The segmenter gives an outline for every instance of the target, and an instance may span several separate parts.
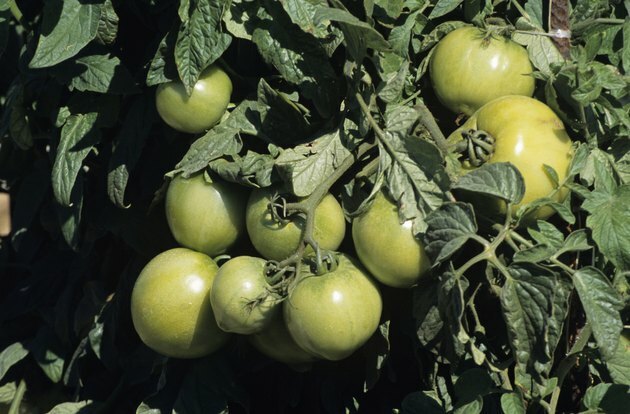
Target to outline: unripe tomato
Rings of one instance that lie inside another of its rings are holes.
[[[262,331],[270,322],[274,315],[280,311],[278,298],[268,295],[269,287],[265,277],[265,260],[260,258],[247,256],[239,256],[229,260],[221,266],[215,279],[210,297],[217,324],[223,331],[244,334],[251,334]]]
[[[181,132],[192,133],[200,133],[209,129],[219,121],[225,112],[230,101],[232,90],[232,83],[227,74],[219,67],[215,65],[211,65],[201,73],[189,97],[186,91],[184,85],[181,81],[172,81],[159,85],[156,91],[156,107],[162,119],[171,127]]]
[[[305,224],[305,219],[301,216],[294,217],[286,224],[275,221],[268,206],[275,192],[274,188],[263,188],[252,191],[246,209],[246,223],[249,237],[257,251],[265,258],[271,260],[281,260],[288,257],[297,249]],[[345,235],[346,223],[342,208],[337,200],[330,194],[326,194],[315,210],[313,237],[318,243],[320,248],[327,250],[337,250]],[[307,253],[313,251],[309,246]]]
[[[495,139],[494,153],[488,159],[488,163],[509,162],[518,168],[524,179],[525,193],[521,203],[514,206],[515,209],[522,205],[551,194],[555,187],[554,182],[544,169],[544,165],[550,166],[557,172],[560,182],[566,178],[572,155],[572,143],[564,128],[563,123],[553,111],[543,103],[532,98],[520,96],[505,96],[497,99],[485,105],[471,116],[463,125],[452,133],[447,140],[451,142],[462,141],[462,132],[470,130],[480,130],[486,132]],[[542,207],[536,213],[536,218],[543,219],[553,214],[551,207]],[[560,202],[568,195],[568,189],[559,189],[551,199]],[[474,168],[465,161],[464,168]]]
[[[437,45],[430,60],[429,71],[431,82],[438,99],[448,108],[455,112],[469,115],[488,102],[501,96],[510,95],[519,95],[532,96],[535,86],[535,81],[531,74],[533,70],[526,49],[511,40],[499,35],[488,36],[479,28],[467,26],[455,30],[446,35]]]
[[[367,211],[353,220],[352,227],[352,236],[359,260],[375,278],[385,285],[400,288],[406,288],[415,285],[427,272],[430,268],[430,261],[425,252],[422,242],[413,236],[411,220],[400,223],[397,205],[390,200],[380,191]]]
[[[318,357],[330,360],[340,360],[347,357],[360,347],[371,337],[378,327],[382,309],[382,301],[378,285],[356,260],[347,255],[341,253],[337,255],[338,265],[336,269],[322,275],[307,275],[300,279],[291,291],[283,306],[285,321],[292,337],[301,348]]]
[[[167,221],[174,237],[180,245],[202,252],[212,257],[225,252],[232,246],[245,231],[245,217],[246,195],[243,190],[235,185],[231,185],[217,178],[211,182],[207,182],[202,172],[188,178],[178,175],[170,183],[167,191],[165,203]]]
[[[134,285],[131,300],[131,313],[134,326],[138,334],[144,343],[157,352],[166,356],[180,358],[194,358],[207,355],[215,351],[225,343],[230,336],[217,326],[210,302],[210,295],[213,281],[218,270],[216,263],[209,256],[184,248],[175,248],[164,252],[155,257],[144,267]]]
[[[282,313],[278,313],[274,317],[271,322],[265,329],[260,332],[247,337],[249,341],[258,351],[272,359],[286,364],[299,371],[303,371],[309,368],[311,364],[316,358],[300,347],[291,336],[285,323],[284,318]]]

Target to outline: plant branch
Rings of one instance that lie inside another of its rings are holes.
[[[20,408],[24,395],[26,391],[26,382],[22,379],[21,379],[15,393],[8,411],[8,414],[17,414],[21,412]]]
[[[433,139],[442,154],[443,158],[447,156],[449,152],[449,147],[446,139],[444,135],[437,124],[434,117],[428,108],[423,103],[419,103],[414,107],[420,116],[420,120],[421,124],[425,127]]]

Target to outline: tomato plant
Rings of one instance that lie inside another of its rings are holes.
[[[157,110],[163,121],[173,128],[179,131],[192,134],[204,132],[216,124],[224,114],[230,101],[232,90],[232,83],[228,75],[219,66],[211,65],[203,71],[189,93],[182,81],[173,81],[161,84],[156,88],[155,98]]]
[[[378,193],[368,211],[354,219],[352,223],[352,238],[360,261],[376,279],[386,285],[396,287],[411,287],[427,274],[430,268],[430,263],[421,241],[415,238],[412,231],[412,220],[407,220],[400,224],[397,206],[382,193]]]
[[[365,270],[360,267],[356,260],[341,254],[337,267],[321,276],[306,274],[298,281],[286,300],[284,307],[284,316],[289,332],[299,346],[315,356],[330,360],[339,360],[347,357],[367,341],[378,327],[382,309],[382,301],[378,287]]]
[[[225,252],[245,233],[245,210],[247,193],[243,190],[223,182],[218,177],[209,183],[202,173],[188,178],[178,175],[169,184],[165,199],[166,217],[171,231],[177,242],[183,246],[202,252],[210,256],[215,256]]]
[[[268,288],[265,276],[265,261],[261,258],[246,256],[240,256],[231,259],[221,266],[214,280],[210,299],[216,320],[220,328],[225,331],[243,334],[250,334],[262,331],[270,324],[275,314],[279,311],[278,300],[266,294]]]
[[[627,411],[629,390],[627,334],[630,319],[630,107],[628,2],[577,0],[398,0],[332,1],[154,0],[0,0],[0,411],[152,413],[422,413],[497,412],[542,414]]]
[[[298,216],[292,217],[282,217],[282,205],[270,209],[276,190],[271,188],[252,191],[246,207],[246,221],[248,235],[257,251],[265,258],[273,260],[282,260],[290,256],[298,247],[306,222],[303,217]],[[313,227],[313,236],[320,248],[328,250],[336,250],[345,236],[345,230],[346,224],[342,209],[339,203],[331,194],[326,194],[315,209]]]
[[[164,252],[155,257],[145,266],[135,282],[131,298],[131,314],[136,331],[146,345],[164,355],[179,358],[197,358],[209,354],[225,344],[229,336],[218,328],[210,303],[210,296],[218,268],[215,262],[206,255],[183,248],[176,248]]]
[[[443,105],[455,112],[471,115],[482,106],[496,98],[508,95],[516,95],[533,96],[536,81],[532,75],[533,68],[525,48],[511,40],[490,30],[486,32],[476,27],[466,26],[454,30],[445,36],[435,47],[429,66],[430,79],[436,95]]]

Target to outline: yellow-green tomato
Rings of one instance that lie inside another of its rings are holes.
[[[201,73],[198,80],[194,86],[190,97],[181,81],[172,81],[159,85],[156,91],[156,107],[162,119],[171,127],[181,132],[190,133],[200,133],[209,129],[219,121],[225,112],[230,101],[232,90],[232,82],[226,73],[219,66],[211,65]]]
[[[517,95],[532,96],[535,86],[535,81],[531,74],[533,69],[528,57],[526,49],[509,39],[499,35],[488,36],[479,28],[467,26],[455,30],[446,35],[435,47],[429,66],[430,79],[438,99],[448,108],[455,112],[469,115],[485,104],[498,97],[508,95]]]
[[[562,202],[568,193],[566,189],[555,191],[555,183],[545,170],[544,165],[552,167],[557,173],[560,181],[566,178],[572,155],[572,144],[561,120],[548,106],[532,98],[521,96],[505,96],[497,99],[483,106],[460,127],[449,136],[448,140],[453,143],[463,139],[462,132],[470,130],[484,131],[493,137],[495,141],[494,153],[488,158],[488,163],[509,162],[516,166],[524,178],[525,192],[523,199],[515,208],[540,198],[552,195],[552,200]],[[553,214],[551,207],[542,207],[536,213],[536,218],[543,219]],[[465,167],[471,168],[464,162]]]
[[[184,248],[175,248],[159,254],[144,267],[134,285],[131,300],[131,313],[134,326],[141,339],[146,345],[162,355],[178,358],[195,358],[207,355],[217,350],[228,340],[229,336],[217,326],[210,302],[210,294],[218,266],[211,258],[201,253]]]
[[[330,360],[340,360],[347,357],[360,347],[371,337],[378,327],[382,309],[382,300],[378,286],[366,270],[361,267],[357,260],[339,252],[337,268],[322,275],[307,275],[298,281],[283,304],[285,322],[292,337],[301,348],[318,357]]]
[[[261,258],[248,256],[238,256],[227,261],[221,266],[215,279],[210,297],[211,303],[218,326],[225,331],[242,334],[251,334],[262,331],[280,309],[280,303],[276,297],[271,294],[265,275],[265,260]]]
[[[284,318],[282,313],[277,313],[267,327],[260,332],[247,337],[249,341],[258,351],[272,359],[286,364],[299,371],[303,371],[309,368],[311,364],[316,358],[300,347],[291,336],[285,323]]]
[[[276,190],[272,188],[262,188],[252,191],[246,209],[246,225],[250,240],[258,252],[265,258],[271,260],[282,260],[294,253],[298,246],[305,224],[304,216],[293,216],[290,221],[283,223],[275,220],[268,206]],[[346,222],[341,205],[331,194],[326,194],[315,210],[313,235],[320,248],[327,250],[337,250],[345,235]],[[313,251],[309,246],[307,253]]]
[[[422,242],[413,236],[411,219],[401,223],[396,205],[383,193],[379,192],[366,212],[353,220],[352,227],[352,236],[358,257],[361,262],[374,277],[382,283],[391,287],[406,288],[413,286],[430,270],[430,261],[425,252]]]
[[[202,252],[212,257],[225,252],[245,233],[245,218],[246,194],[242,188],[225,182],[215,177],[212,182],[208,182],[203,173],[199,173],[186,179],[181,175],[176,176],[170,183],[167,191],[165,203],[167,221],[174,237],[180,245]]]

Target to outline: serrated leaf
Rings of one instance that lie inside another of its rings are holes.
[[[257,187],[268,187],[274,182],[273,175],[276,155],[268,154],[259,154],[252,151],[248,151],[243,158],[237,155],[215,159],[209,163],[209,168],[221,176],[225,180],[248,186]]]
[[[526,409],[525,404],[521,396],[515,392],[510,393],[506,393],[501,396],[501,407],[504,413],[519,414],[526,414]]]
[[[516,167],[510,163],[492,163],[490,164],[485,164],[461,177],[457,182],[452,185],[453,189],[458,189],[465,190],[500,198],[511,203],[516,204],[522,200],[525,189],[524,179]]]
[[[258,112],[257,102],[244,100],[229,115],[224,121],[210,130],[204,135],[191,144],[189,149],[182,159],[176,166],[175,172],[183,172],[184,176],[189,176],[207,167],[210,162],[225,155],[234,155],[239,153],[243,145],[240,135],[242,132],[255,134],[258,128],[252,124],[250,117],[251,113]]]
[[[29,352],[22,343],[16,342],[4,348],[0,354],[0,381],[2,380],[10,368],[19,362],[27,356]]]
[[[610,375],[615,383],[630,385],[630,339],[622,334],[620,338],[618,346],[614,355],[605,362]]]
[[[84,160],[100,139],[100,132],[95,126],[99,113],[91,112],[86,114],[75,114],[70,116],[67,120],[61,131],[61,138],[58,146],[52,171],[52,176],[53,190],[56,200],[63,206],[71,206],[71,194],[80,169]]]
[[[118,31],[119,18],[113,6],[112,0],[105,0],[102,6],[101,14],[98,25],[96,40],[103,45],[112,45],[116,39]]]
[[[444,322],[444,326],[448,333],[450,333],[450,337],[447,341],[448,346],[451,346],[456,358],[462,357],[466,350],[465,344],[469,342],[470,338],[464,327],[462,319],[463,319],[465,306],[464,293],[468,289],[469,283],[465,276],[457,277],[452,269],[446,271],[439,276],[438,299],[438,304],[440,315]]]
[[[71,90],[88,91],[101,93],[122,94],[130,94],[138,91],[133,78],[125,66],[123,66],[119,58],[115,56],[107,55],[91,55],[78,58],[71,64],[65,65],[61,65],[57,72],[59,77],[64,83],[68,84]]]
[[[418,23],[418,20],[422,20],[423,24],[426,24],[426,17],[420,13],[423,10],[417,10],[414,12],[409,14],[403,24],[395,26],[390,32],[388,39],[388,41],[391,46],[393,52],[405,58],[409,58],[409,47],[413,30]]]
[[[386,103],[392,103],[400,100],[409,74],[409,61],[404,61],[397,72],[389,74],[381,83],[378,88],[377,91],[378,96]]]
[[[443,321],[440,316],[439,310],[437,304],[437,291],[438,285],[433,280],[427,287],[425,284],[426,282],[422,282],[413,289],[413,298],[412,313],[416,323],[416,333],[420,343],[424,346],[435,340],[442,329],[443,325]]]
[[[145,141],[149,134],[153,123],[156,117],[155,105],[152,97],[145,96],[135,100],[131,105],[120,130],[117,136],[111,158],[109,163],[107,181],[107,189],[110,200],[118,207],[128,207],[125,202],[125,191],[130,173],[134,168],[141,154]]]
[[[174,59],[174,53],[175,43],[177,39],[177,30],[172,30],[163,37],[153,58],[150,64],[146,79],[147,86],[153,86],[171,81],[176,80],[178,76],[177,69]]]
[[[460,5],[464,0],[438,0],[433,9],[429,15],[429,19],[435,19],[445,15],[452,11]]]
[[[57,405],[50,410],[47,414],[89,414],[95,412],[98,407],[98,404],[94,403],[90,400],[84,400],[86,401],[74,402],[65,402]]]
[[[29,65],[32,68],[41,68],[53,66],[74,56],[96,37],[98,31],[102,5],[94,2],[85,2],[78,0],[52,0],[44,3],[42,28],[35,53]]]
[[[331,33],[327,30],[329,25],[322,21],[316,22],[315,20],[315,16],[318,10],[322,7],[328,7],[326,0],[287,0],[280,2],[293,23],[299,26],[304,32],[309,33],[318,38],[326,38]]]
[[[223,54],[230,44],[232,39],[230,35],[222,32],[221,23],[223,14],[230,4],[229,0],[212,1],[208,0],[198,0],[193,3],[192,10],[188,19],[182,22],[179,30],[174,52],[176,66],[180,77],[189,95],[198,79],[201,71],[214,62]]]
[[[616,170],[622,183],[626,184],[630,184],[630,137],[621,137],[612,143],[611,152],[615,160]]]
[[[619,311],[623,308],[623,302],[607,277],[595,267],[589,266],[578,269],[573,276],[573,283],[584,308],[587,318],[593,329],[593,334],[599,346],[600,352],[605,359],[613,357],[616,351],[623,325]]]
[[[594,386],[588,389],[585,394],[582,403],[586,408],[598,413],[601,412],[608,414],[625,414],[630,404],[630,387],[626,385],[616,384],[610,384],[602,383]]]
[[[465,244],[470,238],[474,237],[478,229],[472,207],[468,204],[457,202],[449,202],[444,204],[426,217],[427,229],[424,237],[425,249],[430,258],[434,267],[447,260]]]
[[[530,60],[535,68],[541,72],[549,76],[553,73],[551,67],[555,64],[563,62],[564,58],[558,49],[554,44],[550,37],[544,35],[544,31],[541,26],[537,26],[530,23],[523,16],[517,20],[516,26],[521,32],[513,33],[512,40],[524,46],[526,46]]]
[[[351,156],[351,152],[354,148],[359,137],[357,127],[352,121],[347,119],[339,127],[318,137],[307,143],[283,151],[277,159],[276,164],[278,171],[288,182],[292,193],[299,197],[305,197],[311,194],[323,180],[333,173],[346,158]]]
[[[592,231],[592,236],[597,245],[606,256],[610,260],[621,270],[630,270],[630,210],[628,206],[630,202],[630,185],[626,184],[616,188],[610,195],[599,191],[591,193],[590,197],[581,206],[591,214],[587,217],[586,224]]]
[[[260,10],[256,21],[252,23],[252,39],[265,61],[275,67],[286,81],[299,86],[305,97],[313,100],[317,110],[324,116],[337,112],[338,100],[337,77],[328,59],[327,52],[319,41],[301,30],[290,23],[280,5],[269,5],[267,12]]]
[[[564,237],[561,231],[557,229],[554,225],[550,223],[545,221],[540,220],[536,222],[536,227],[530,227],[527,229],[528,233],[537,243],[541,244],[545,244],[557,249],[562,245],[564,241]]]
[[[514,263],[508,267],[509,276],[501,290],[500,298],[511,347],[518,367],[523,371],[537,378],[546,370],[551,359],[552,350],[548,348],[547,338],[549,329],[549,322],[554,310],[554,296],[558,283],[556,279],[556,275],[546,268],[530,263]]]

